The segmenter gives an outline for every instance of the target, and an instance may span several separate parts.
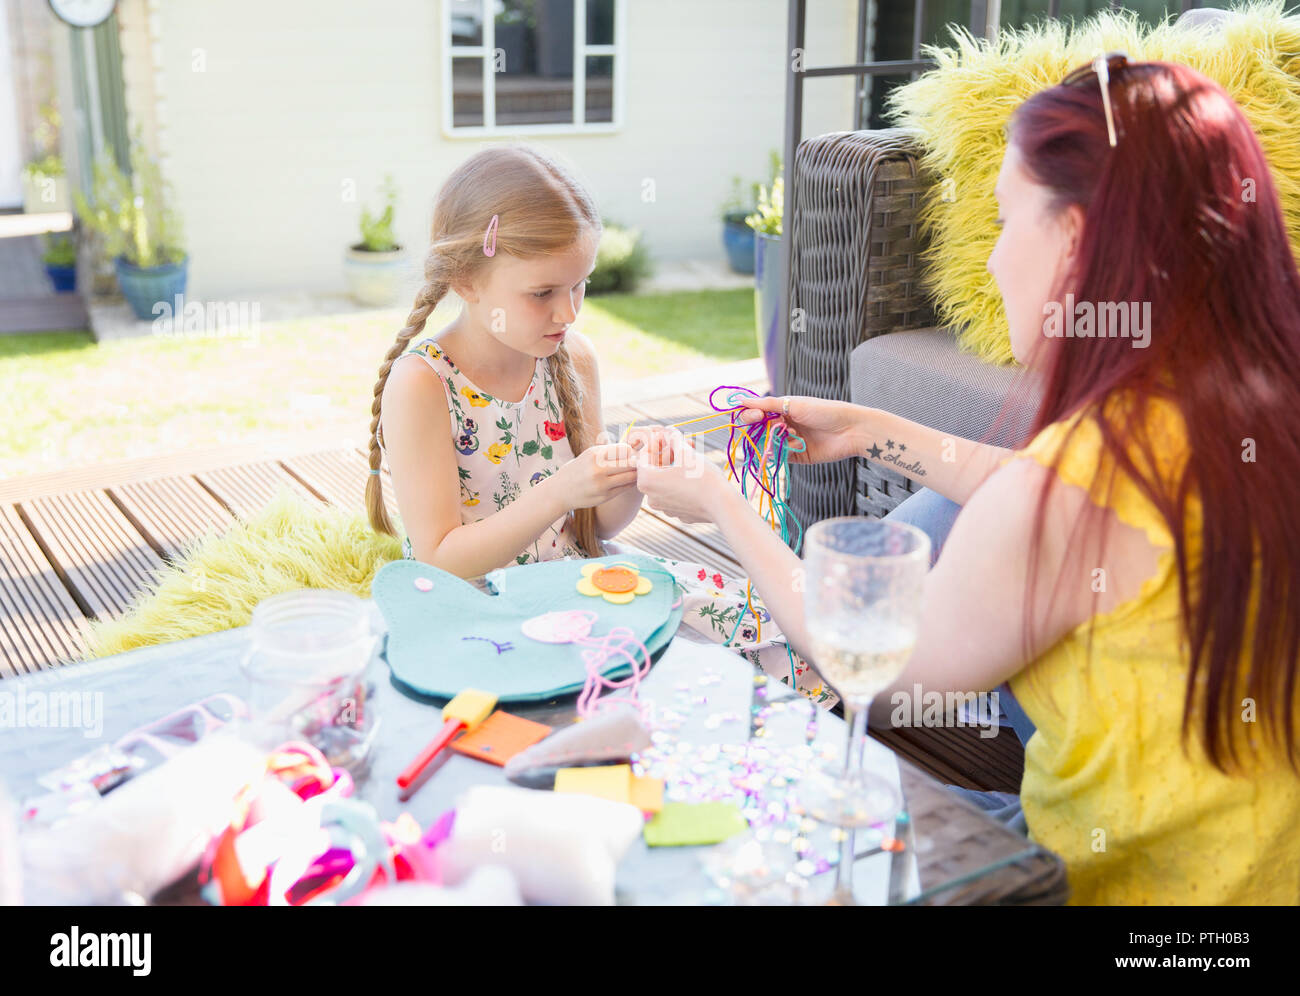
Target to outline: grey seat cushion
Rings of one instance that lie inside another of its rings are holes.
[[[1013,447],[1021,444],[1040,402],[1041,393],[1036,383],[1021,368],[996,366],[959,351],[953,334],[949,328],[931,328],[890,333],[867,340],[853,350],[850,363],[850,400],[855,404],[882,409],[953,435]],[[1012,407],[997,434],[985,439],[1005,401],[1012,397]]]

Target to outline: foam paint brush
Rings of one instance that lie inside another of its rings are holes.
[[[417,779],[439,753],[459,735],[477,727],[495,710],[497,695],[474,689],[465,689],[452,698],[442,709],[443,726],[438,734],[397,778],[399,788],[406,789]]]

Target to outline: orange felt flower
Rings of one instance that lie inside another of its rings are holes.
[[[649,593],[653,589],[651,580],[640,575],[637,567],[633,564],[617,564],[589,563],[582,567],[581,572],[583,576],[577,583],[577,590],[582,594],[594,597],[603,597],[609,602],[615,604],[628,604],[637,596]]]

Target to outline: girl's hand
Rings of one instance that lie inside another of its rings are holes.
[[[713,521],[729,483],[722,470],[699,454],[678,429],[674,429],[659,440],[658,463],[654,463],[648,446],[638,465],[637,486],[648,498],[650,507],[688,523]]]
[[[802,396],[793,396],[789,399],[789,413],[777,421],[787,427],[791,446],[797,447],[801,438],[806,448],[802,453],[787,448],[790,463],[810,464],[830,462],[860,455],[859,427],[863,408],[852,403]],[[786,397],[740,398],[738,403],[749,410],[737,413],[737,421],[743,425],[761,421],[763,412],[781,413]]]
[[[626,442],[636,450],[638,462],[647,462],[654,466],[661,466],[671,463],[673,458],[673,433],[680,435],[680,431],[668,426],[652,424],[632,429],[627,435]]]
[[[626,443],[597,442],[558,469],[553,476],[562,480],[566,505],[571,509],[595,507],[637,485],[636,451]],[[602,432],[597,439],[608,440],[608,434]]]

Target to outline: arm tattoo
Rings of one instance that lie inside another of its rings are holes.
[[[919,460],[909,459],[906,454],[907,447],[903,443],[886,439],[883,449],[879,443],[875,442],[868,448],[865,454],[871,460],[892,465],[902,472],[917,476],[926,476],[926,472]]]

